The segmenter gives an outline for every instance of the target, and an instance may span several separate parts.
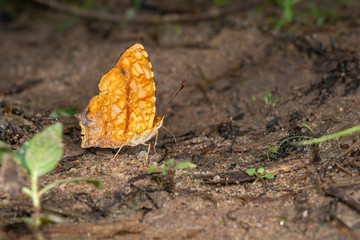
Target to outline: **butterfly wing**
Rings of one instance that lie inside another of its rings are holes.
[[[154,77],[148,55],[144,48],[141,44],[135,44],[124,52],[113,68],[102,77],[98,86],[100,91],[98,95],[93,97],[90,101],[87,107],[80,116],[80,125],[82,129],[82,147],[118,148],[136,134],[140,133],[153,128],[156,108],[155,85],[153,78]]]

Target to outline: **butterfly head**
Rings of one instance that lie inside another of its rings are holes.
[[[154,128],[158,129],[162,126],[164,118],[164,116],[162,117],[155,117],[153,125],[154,125]]]

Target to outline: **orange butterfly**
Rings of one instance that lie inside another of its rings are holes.
[[[119,148],[118,153],[123,146],[135,146],[139,144],[144,144],[154,136],[158,134],[158,130],[162,125],[164,117],[155,117],[156,108],[155,105],[156,100],[155,91],[154,73],[152,71],[152,66],[148,58],[148,54],[141,44],[136,43],[122,54],[114,67],[101,78],[98,86],[100,91],[99,94],[93,97],[85,109],[78,117],[80,121],[83,148],[95,147],[106,148]],[[150,145],[149,143],[148,153],[149,155]]]

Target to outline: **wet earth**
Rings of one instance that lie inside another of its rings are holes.
[[[40,178],[40,187],[58,179],[82,177],[95,178],[104,183],[104,189],[99,189],[85,183],[64,183],[46,193],[42,198],[42,213],[50,217],[55,223],[43,227],[41,231],[45,239],[324,239],[360,239],[360,133],[355,133],[314,145],[299,146],[291,144],[300,139],[293,136],[318,137],[334,133],[360,124],[360,38],[359,3],[355,1],[319,1],[318,10],[323,11],[325,18],[321,24],[316,24],[320,17],[303,13],[309,8],[309,1],[302,1],[293,7],[298,16],[292,21],[275,31],[274,24],[281,16],[281,9],[267,1],[240,3],[233,1],[145,1],[132,19],[121,22],[77,14],[69,8],[53,7],[39,0],[25,3],[9,3],[1,10],[0,43],[0,139],[16,149],[45,127],[56,122],[64,123],[63,154],[57,168]],[[152,148],[149,156],[150,164],[146,163],[147,146],[124,147],[114,160],[116,149],[81,148],[80,127],[75,117],[48,117],[54,109],[74,108],[79,112],[85,108],[92,96],[97,95],[99,78],[110,69],[124,50],[137,42],[143,44],[149,54],[155,75],[157,110],[164,106],[186,77],[186,86],[166,108],[164,126],[175,135],[177,141],[164,129],[160,129],[156,152]],[[0,239],[32,239],[31,229],[20,220],[32,214],[31,200],[13,187],[13,191],[0,190]],[[194,163],[197,168],[176,170],[172,169],[165,175],[146,173],[153,163],[160,165],[171,159]],[[125,16],[134,5],[129,1],[124,1],[119,5],[110,1],[92,1],[109,16]],[[246,168],[264,167],[266,172],[273,173],[276,178],[256,181],[245,173]],[[67,6],[76,6],[64,1],[55,1]],[[269,147],[278,148],[276,153],[268,151]]]

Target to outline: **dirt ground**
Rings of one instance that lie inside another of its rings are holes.
[[[104,183],[104,189],[97,189],[91,185],[70,183],[61,185],[45,194],[42,199],[42,211],[57,222],[41,229],[46,239],[294,239],[360,239],[360,134],[356,133],[312,146],[297,146],[290,144],[298,139],[287,140],[267,161],[266,153],[269,146],[275,148],[285,139],[292,136],[304,136],[317,137],[337,132],[360,124],[360,18],[358,1],[319,1],[317,6],[326,16],[324,23],[316,25],[316,16],[303,14],[310,3],[304,0],[295,5],[294,12],[299,16],[279,30],[274,30],[273,25],[281,15],[281,9],[268,1],[149,1],[137,12],[133,21],[117,23],[110,21],[76,16],[67,9],[51,8],[38,1],[8,4],[0,10],[0,139],[16,149],[45,127],[57,121],[64,123],[62,159],[56,169],[41,178],[41,186],[58,179],[77,177],[97,178]],[[155,154],[151,149],[150,161],[160,165],[171,158],[196,164],[196,168],[170,172],[164,177],[146,174],[149,167],[145,162],[147,146],[125,147],[113,161],[116,150],[95,148],[82,149],[78,121],[75,117],[50,118],[49,113],[55,109],[75,108],[79,111],[85,108],[91,97],[98,93],[97,85],[101,76],[112,67],[122,52],[136,42],[142,43],[149,54],[155,75],[157,104],[159,110],[178,88],[183,79],[187,78],[186,87],[166,109],[164,124],[176,137],[177,144],[165,130],[161,130]],[[20,219],[32,214],[31,201],[23,193],[12,199],[5,191],[0,191],[0,239],[31,239],[31,231]],[[120,5],[111,0],[102,2],[102,10],[111,15],[122,16],[133,4],[123,0]],[[275,179],[256,182],[244,173],[246,169],[261,166],[275,175]],[[313,131],[303,126],[302,122],[306,123]],[[216,2],[229,4],[221,7]]]

